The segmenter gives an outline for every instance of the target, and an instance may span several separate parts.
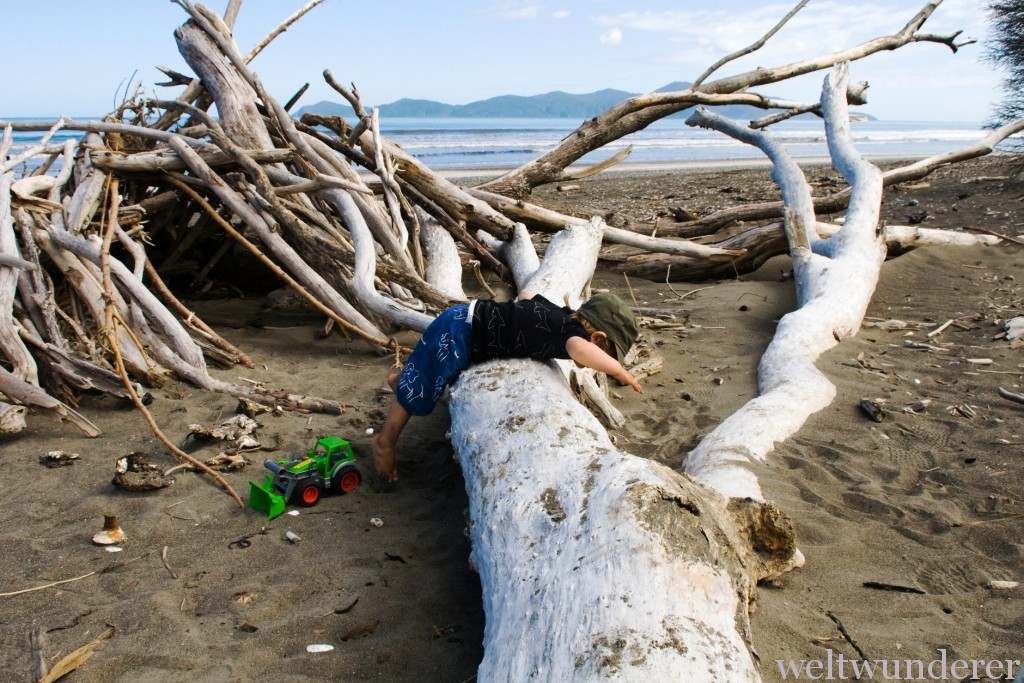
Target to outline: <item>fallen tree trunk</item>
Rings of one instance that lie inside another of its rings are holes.
[[[561,372],[529,360],[491,361],[465,370],[451,392],[452,442],[463,471],[470,502],[472,561],[480,573],[486,617],[484,656],[477,678],[488,681],[624,679],[760,681],[748,644],[747,611],[757,580],[783,572],[801,562],[789,520],[771,505],[732,501],[657,463],[617,450],[596,418],[573,397]],[[599,244],[601,223],[569,226],[552,240],[542,264],[534,272],[517,271],[517,281],[554,301],[577,305],[593,271],[594,261],[580,256]]]
[[[722,496],[663,466],[616,449],[596,419],[572,397],[560,373],[528,361],[486,363],[464,374],[451,395],[452,441],[465,478],[470,502],[472,557],[483,587],[485,615],[484,658],[477,673],[479,681],[564,681],[623,680],[760,681],[748,644],[747,611],[759,570],[767,572],[743,535],[789,539],[777,545],[772,572],[788,568],[795,549],[791,527],[768,507],[762,515],[775,521],[769,532],[741,530]]]

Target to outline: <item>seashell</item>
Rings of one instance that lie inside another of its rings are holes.
[[[92,537],[93,542],[99,545],[107,546],[122,542],[126,539],[126,533],[121,529],[117,517],[113,515],[105,515],[103,529]]]
[[[330,652],[335,648],[329,644],[311,644],[306,646],[306,651],[309,653],[319,653]]]

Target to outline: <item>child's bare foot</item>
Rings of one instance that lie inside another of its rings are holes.
[[[375,469],[378,477],[382,482],[390,483],[398,480],[398,474],[395,465],[395,449],[394,445],[389,444],[384,441],[381,434],[371,437],[371,448]]]

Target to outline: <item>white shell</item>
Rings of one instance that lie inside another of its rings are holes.
[[[333,650],[334,646],[327,644],[311,644],[306,646],[306,651],[309,653],[320,653],[329,652]]]
[[[126,534],[119,528],[109,530],[105,529],[99,532],[92,537],[93,542],[99,545],[112,545],[124,541],[126,538]]]

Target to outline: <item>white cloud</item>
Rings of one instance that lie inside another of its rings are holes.
[[[567,18],[571,13],[567,10],[557,10],[552,13],[551,16],[554,19],[562,19]]]
[[[695,66],[705,65],[746,46],[761,38],[791,10],[791,5],[769,4],[743,11],[719,9],[629,12],[599,16],[594,19],[599,25],[621,27],[665,35],[665,42],[660,62]],[[870,0],[863,2],[843,2],[838,0],[810,4],[794,16],[756,55],[759,63],[783,63],[830,51],[840,46],[851,46],[878,36],[895,33],[921,9],[916,2],[884,4]],[[936,10],[925,26],[924,32],[944,33],[963,28],[965,34],[981,37],[985,30],[983,0],[949,0]],[[686,47],[670,49],[677,44]]]
[[[883,52],[856,63],[851,72],[854,80],[866,80],[874,86],[869,94],[871,112],[886,118],[919,118],[930,102],[954,93],[960,99],[944,109],[943,115],[958,120],[980,120],[995,91],[998,75],[979,61],[988,32],[986,0],[947,0],[935,8],[922,29],[922,34],[949,35],[963,29],[959,42],[971,37],[980,41],[954,54],[946,45],[921,41],[894,52]],[[607,46],[614,31],[620,36],[629,31],[630,39],[618,49],[631,52],[622,58],[645,64],[645,76],[656,83],[692,78],[719,59],[752,44],[773,28],[794,6],[787,0],[767,0],[763,5],[751,0],[710,3],[665,3],[643,0],[637,6],[675,8],[609,12],[623,4],[610,1],[601,4],[604,14],[593,13],[587,18],[604,32],[600,42]],[[921,0],[815,0],[796,13],[761,49],[726,65],[713,78],[761,67],[773,67],[793,63],[857,45],[878,37],[896,34],[923,9]],[[814,100],[823,76],[817,73],[789,82],[772,85],[772,95],[798,100]]]
[[[599,41],[602,45],[609,46],[617,45],[621,43],[623,36],[621,29],[614,27],[599,36]]]

